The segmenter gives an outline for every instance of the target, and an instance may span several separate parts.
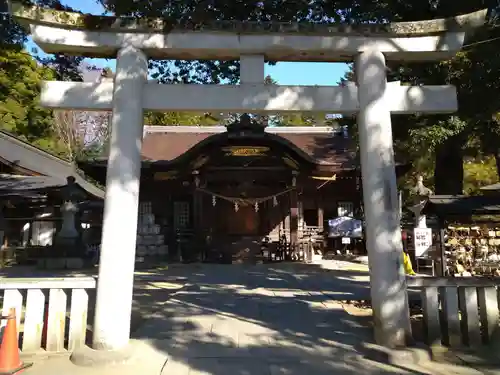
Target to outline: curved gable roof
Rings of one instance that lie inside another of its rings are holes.
[[[312,163],[323,165],[343,165],[350,168],[355,165],[355,150],[350,139],[334,133],[323,127],[305,129],[301,127],[292,128],[270,128],[266,129],[267,136],[271,139],[277,140],[282,139],[287,144]],[[220,139],[225,133],[225,127],[187,127],[179,126],[153,127],[145,127],[142,154],[144,159],[154,161],[173,161],[191,149],[195,149],[206,143],[208,139]],[[210,138],[216,136],[218,138]]]

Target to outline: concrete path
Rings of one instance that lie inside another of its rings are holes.
[[[174,267],[164,272],[165,280],[185,280],[184,287],[173,293],[155,294],[154,308],[144,306],[148,312],[134,334],[135,355],[130,364],[103,368],[84,368],[71,365],[66,357],[37,362],[33,368],[24,373],[28,375],[62,374],[81,375],[141,374],[146,375],[253,375],[392,374],[481,374],[475,370],[461,367],[432,364],[417,368],[391,366],[368,359],[361,344],[372,341],[369,317],[355,317],[346,312],[339,301],[367,294],[367,275],[361,271],[348,271],[331,263],[330,267],[322,265],[267,265],[250,267],[213,265]]]

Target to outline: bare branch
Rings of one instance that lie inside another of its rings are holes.
[[[73,161],[79,159],[84,158],[90,153],[95,153],[102,149],[108,137],[109,114],[105,112],[77,111],[60,110],[55,110],[54,115],[53,130],[56,135],[65,148],[69,159]]]

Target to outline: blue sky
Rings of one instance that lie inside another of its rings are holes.
[[[343,63],[299,63],[281,62],[274,66],[266,66],[266,75],[269,75],[280,84],[285,85],[336,85],[347,70],[347,65]],[[61,2],[83,12],[93,14],[102,14],[104,11],[102,7],[93,0],[64,0]],[[115,60],[91,59],[90,62],[95,65],[104,67],[108,66],[114,69],[115,64]],[[36,46],[30,39],[27,46],[29,51]]]

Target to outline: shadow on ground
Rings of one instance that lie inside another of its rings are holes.
[[[369,299],[369,286],[367,272],[333,269],[326,269],[316,265],[292,264],[253,266],[215,265],[189,266],[170,269],[162,275],[151,275],[151,280],[162,276],[166,282],[185,280],[184,287],[166,299],[146,304],[135,294],[142,316],[147,317],[132,334],[135,339],[146,341],[165,357],[163,374],[232,374],[236,375],[271,374],[347,374],[426,373],[406,370],[368,360],[361,348],[363,343],[372,342],[371,316],[354,316],[344,311],[341,300]],[[151,295],[143,298],[155,298]]]
[[[135,278],[132,323],[132,338],[147,346],[145,358],[140,357],[140,366],[148,366],[147,374],[191,375],[200,374],[220,375],[331,374],[439,374],[439,372],[418,371],[400,368],[369,360],[362,344],[372,342],[371,318],[369,314],[353,314],[351,309],[344,309],[343,301],[368,300],[370,296],[369,277],[366,269],[352,269],[333,260],[319,264],[283,263],[251,266],[194,264],[190,265],[178,265],[136,272]],[[27,273],[9,277],[44,277],[40,273]],[[95,291],[89,293],[89,307],[95,305]],[[71,371],[78,375],[84,371],[75,367]],[[93,309],[89,313],[89,328],[92,322]],[[75,276],[71,273],[50,276]],[[93,276],[92,272],[87,272],[85,276]],[[151,358],[151,348],[155,353]],[[102,372],[91,372],[96,375]]]

